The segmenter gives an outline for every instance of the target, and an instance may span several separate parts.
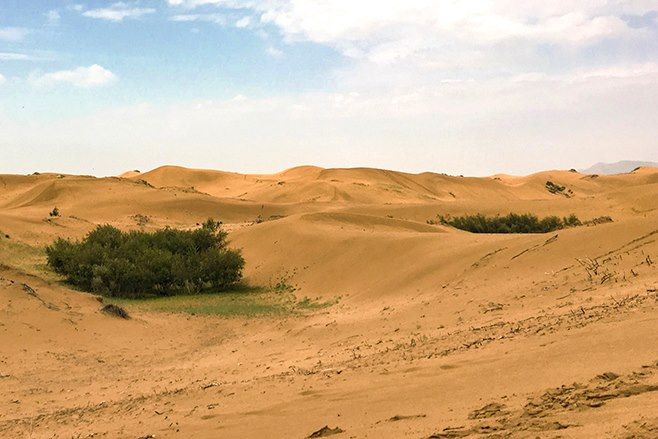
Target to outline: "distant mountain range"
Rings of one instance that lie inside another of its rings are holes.
[[[605,175],[625,173],[631,172],[638,167],[658,167],[658,162],[642,161],[621,161],[613,163],[598,163],[586,169],[580,170],[581,173],[592,174],[600,174]]]

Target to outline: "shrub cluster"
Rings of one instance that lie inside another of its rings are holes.
[[[572,190],[558,184],[556,184],[551,181],[547,181],[545,184],[546,189],[551,193],[554,194],[558,194],[563,195],[568,198],[570,198],[574,195]]]
[[[221,290],[229,288],[241,279],[244,260],[239,251],[227,249],[227,233],[220,229],[220,223],[208,219],[199,229],[189,231],[167,228],[150,233],[142,231],[123,232],[110,225],[98,226],[81,241],[73,242],[60,238],[47,248],[48,265],[57,273],[66,277],[68,282],[84,290],[115,297],[138,297],[196,293],[205,290]]]
[[[540,219],[535,214],[517,214],[511,213],[505,216],[487,217],[481,214],[460,216],[459,217],[439,216],[439,223],[474,233],[545,233],[565,228],[578,226],[582,224],[575,214],[562,218],[555,216],[550,216]]]

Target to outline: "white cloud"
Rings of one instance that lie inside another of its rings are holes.
[[[15,42],[23,40],[30,30],[24,28],[18,27],[5,27],[0,29],[0,40],[12,42]]]
[[[45,87],[60,84],[67,84],[82,88],[90,88],[104,86],[115,82],[117,78],[115,74],[99,65],[95,64],[88,67],[80,67],[70,70],[65,70],[52,72],[41,75],[33,75],[29,78],[29,82],[38,87]]]
[[[214,5],[216,13],[228,16],[249,11],[249,27],[259,32],[272,27],[277,28],[285,43],[304,41],[329,46],[353,61],[336,74],[343,87],[408,86],[456,78],[504,76],[512,77],[542,66],[546,69],[567,71],[598,64],[596,58],[603,60],[619,59],[626,48],[639,53],[644,46],[655,53],[649,42],[658,38],[658,26],[632,27],[627,23],[628,15],[641,16],[658,13],[658,3],[654,0],[588,0],[580,2],[561,0],[542,2],[515,0],[361,0],[356,2],[352,0],[167,0],[168,4],[176,9],[194,10],[202,5],[205,15]],[[275,51],[267,50],[268,54],[275,56]],[[589,52],[589,61],[583,54]],[[198,21],[200,16],[192,14]]]
[[[226,15],[218,13],[207,13],[205,14],[180,14],[174,15],[169,18],[171,21],[180,22],[207,22],[216,24],[224,26],[228,23],[228,18]]]
[[[252,17],[230,12],[214,12],[194,13],[187,12],[171,15],[169,18],[170,21],[181,22],[204,22],[216,24],[223,26],[227,26],[230,24],[238,28],[252,28],[254,23]]]
[[[530,82],[536,83],[543,82],[559,82],[570,83],[585,82],[593,80],[628,81],[632,81],[637,84],[658,80],[658,63],[648,62],[649,63],[620,65],[611,66],[603,68],[587,69],[580,69],[568,74],[563,74],[549,75],[545,73],[537,72],[530,72],[521,74],[510,78],[510,81],[515,83]]]
[[[561,43],[582,44],[629,31],[624,21],[618,18],[624,14],[642,14],[658,11],[658,6],[650,0],[628,1],[591,0],[577,4],[571,1],[561,0],[540,3],[515,0],[477,1],[447,0],[442,1],[430,0],[363,0],[356,2],[349,0],[318,1],[310,0],[168,0],[169,5],[190,8],[212,4],[222,8],[239,9],[250,9],[256,12],[263,22],[275,24],[289,38],[306,40],[343,46],[350,42],[358,42],[367,46],[420,34],[430,39],[445,38],[466,39],[472,43],[486,43],[508,39],[521,39]]]
[[[236,21],[235,26],[238,28],[246,28],[250,26],[252,21],[251,17],[247,16],[245,16]]]
[[[597,78],[620,79],[651,78],[654,80],[658,79],[658,63],[649,62],[649,63],[618,66],[614,66],[577,72],[574,76],[574,79],[587,81],[588,80]]]
[[[266,53],[273,58],[278,59],[283,58],[285,53],[281,50],[271,46],[266,49]]]
[[[156,12],[155,8],[145,8],[135,7],[123,2],[117,2],[106,8],[93,9],[85,11],[81,14],[87,17],[117,22],[123,21],[125,19],[136,19],[148,14]]]
[[[58,25],[61,19],[61,16],[58,10],[50,10],[45,14],[47,20],[49,24],[54,25]]]
[[[2,85],[6,80],[6,79],[1,73],[0,75],[0,85]]]
[[[544,43],[567,45],[586,45],[611,37],[619,37],[633,32],[622,19],[603,9],[592,8],[581,10],[572,6],[552,9],[545,11],[532,9],[518,10],[518,1],[505,1],[491,2],[479,1],[465,2],[461,1],[409,0],[403,2],[388,0],[354,2],[345,0],[318,2],[307,0],[292,1],[259,3],[256,8],[261,11],[261,21],[276,25],[286,37],[292,40],[306,40],[330,45],[346,53],[357,54],[377,62],[426,56],[436,49],[432,57],[440,59],[443,47],[484,48],[507,41],[515,41],[534,45]],[[389,52],[388,56],[380,56],[383,51]]]
[[[0,61],[25,61],[32,60],[34,59],[30,56],[26,54],[21,53],[5,52],[0,52]]]
[[[231,7],[235,6],[240,8],[242,2],[240,0],[236,1],[228,0],[167,0],[167,3],[172,6],[179,6],[190,9],[200,6],[207,5],[222,5]]]

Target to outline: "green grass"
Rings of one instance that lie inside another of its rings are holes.
[[[243,287],[237,290],[207,294],[202,294],[136,299],[106,298],[106,302],[115,304],[125,308],[129,313],[132,311],[174,313],[227,317],[275,317],[300,315],[326,308],[334,304],[335,302],[323,302],[307,298],[297,301],[293,293],[283,293],[270,289],[250,287]]]
[[[3,233],[0,239],[0,263],[8,267],[16,269],[25,273],[38,276],[47,279],[54,280],[59,278],[47,268],[45,249],[40,247],[33,246],[11,239],[6,238]]]
[[[303,310],[310,310],[310,311],[323,309],[331,306],[336,303],[337,303],[338,299],[331,301],[320,301],[308,298],[309,297],[305,297],[296,303],[296,308]]]

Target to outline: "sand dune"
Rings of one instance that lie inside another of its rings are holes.
[[[628,174],[595,176],[566,171],[548,171],[526,176],[461,177],[430,173],[414,174],[374,169],[327,169],[302,166],[271,175],[251,175],[167,166],[143,173],[104,178],[51,174],[0,177],[0,437],[306,437],[326,426],[345,431],[331,437],[482,437],[491,433],[509,437],[657,437],[658,417],[658,168],[644,168]],[[253,285],[271,285],[283,281],[295,287],[294,295],[331,301],[331,306],[302,316],[222,318],[134,311],[131,321],[103,315],[96,297],[69,289],[40,265],[43,257],[37,248],[59,237],[80,237],[98,224],[110,223],[122,228],[192,227],[209,217],[221,219],[230,233],[231,245],[243,249],[246,280]],[[608,215],[614,222],[539,234],[517,235],[480,235],[426,223],[438,214],[505,213],[512,211],[551,215],[577,214],[582,220]],[[565,189],[551,193],[547,181]],[[61,216],[48,215],[57,206]]]

